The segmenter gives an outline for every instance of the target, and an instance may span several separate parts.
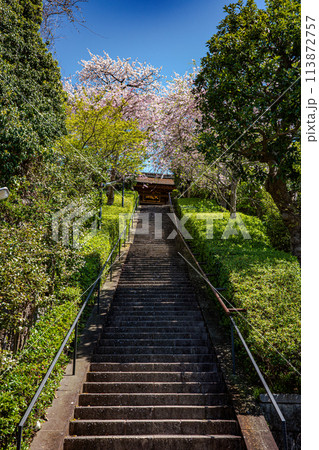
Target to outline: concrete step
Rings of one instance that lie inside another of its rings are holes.
[[[124,362],[120,363],[112,362],[92,362],[90,365],[90,372],[116,372],[120,373],[131,372],[179,372],[184,373],[193,372],[197,373],[208,372],[212,372],[217,373],[219,370],[219,364],[215,361],[196,363],[191,363],[176,361],[178,362],[151,362],[147,361],[143,363],[135,362]]]
[[[92,406],[88,407],[82,406],[76,407],[74,414],[74,419],[80,419],[93,420],[98,419],[109,420],[114,419],[133,420],[178,419],[225,419],[234,419],[234,414],[233,409],[229,406],[225,406],[221,405],[217,406],[189,406],[185,405],[181,406],[176,406],[173,405],[169,406],[112,406],[106,406],[102,407],[98,406]]]
[[[175,405],[195,405],[208,406],[227,405],[229,400],[228,395],[224,393],[153,393],[123,393],[119,394],[109,393],[83,393],[79,395],[79,406],[138,406]]]
[[[142,420],[78,420],[70,422],[69,435],[86,436],[124,435],[153,435],[187,435],[191,434],[208,435],[234,435],[238,434],[238,423],[234,420],[196,420],[192,419],[174,420],[163,419],[161,420],[150,420],[146,421]]]
[[[140,393],[138,392],[145,393],[220,393],[225,391],[225,384],[222,382],[126,382],[128,381],[120,382],[99,382],[87,382],[83,383],[83,393]]]
[[[207,450],[232,450],[243,449],[239,428],[229,396],[198,305],[193,286],[188,277],[185,264],[177,254],[174,241],[154,240],[154,212],[163,210],[155,207],[141,207],[140,212],[151,211],[151,227],[149,236],[136,235],[122,270],[110,313],[105,324],[98,344],[91,359],[90,370],[83,385],[69,430],[71,436],[65,439],[64,450],[141,450]],[[164,222],[167,235],[174,227],[167,216]]]
[[[153,298],[151,297],[143,298],[138,295],[135,297],[129,297],[124,296],[115,300],[111,305],[115,307],[119,306],[128,307],[136,307],[140,306],[154,308],[154,307],[175,306],[173,305],[180,306],[184,308],[198,309],[197,303],[194,300],[194,298],[190,298],[180,297],[165,296]]]
[[[158,313],[162,312],[162,311],[166,313],[171,312],[199,312],[198,306],[194,305],[184,305],[186,304],[177,305],[165,303],[159,304],[158,302],[154,304],[150,304],[142,303],[139,304],[124,302],[121,304],[115,303],[112,307],[112,311],[117,312],[125,313],[130,312],[139,312],[137,313],[144,312],[146,313],[151,312]]]
[[[182,299],[184,296],[190,301],[192,294],[194,297],[194,292],[185,286],[176,286],[175,282],[170,285],[166,284],[164,288],[162,285],[154,285],[154,283],[139,283],[134,285],[130,282],[129,286],[119,285],[119,290],[116,295],[116,298],[127,297],[134,297],[138,295],[147,299],[149,294],[151,298],[157,298],[170,295],[174,296],[179,295]]]
[[[65,439],[64,446],[64,450],[137,450],[141,449],[148,450],[229,450],[243,450],[241,437],[225,435],[221,436],[209,435],[174,435],[170,436],[150,435],[138,436],[109,436],[98,437],[94,436],[90,437],[69,437]]]
[[[186,286],[192,289],[192,285],[189,280],[186,280],[183,274],[178,275],[164,274],[164,273],[159,276],[152,274],[143,274],[135,270],[134,272],[129,272],[122,269],[122,278],[119,282],[119,286],[124,286],[133,284],[143,282],[148,283],[152,283],[151,286],[154,286],[154,284],[159,284],[163,285],[170,284],[173,286],[180,285]]]
[[[129,305],[137,305],[139,304],[153,306],[165,304],[165,303],[169,306],[179,306],[183,307],[192,306],[197,307],[197,303],[195,300],[193,295],[185,296],[181,296],[181,292],[174,294],[174,297],[167,295],[159,295],[157,292],[157,295],[142,296],[138,294],[130,296],[116,296],[112,304],[124,306]],[[176,296],[180,296],[181,298],[176,298]]]
[[[193,355],[210,354],[209,348],[206,346],[196,346],[192,347],[188,346],[175,346],[177,347],[169,346],[125,346],[121,347],[115,346],[100,346],[95,348],[95,353],[100,354],[111,355],[115,354],[120,355],[130,354],[151,355],[155,355],[159,354],[164,355],[177,355],[181,354],[186,355],[190,354]]]
[[[160,287],[156,290],[158,291],[146,293],[144,288],[139,291],[141,292],[129,292],[118,295],[114,298],[114,304],[127,302],[127,303],[138,302],[148,303],[151,304],[156,302],[165,301],[174,301],[175,303],[179,302],[182,306],[183,303],[185,306],[190,304],[197,305],[196,299],[194,299],[194,294],[188,293],[183,293],[183,290],[179,290],[175,292],[166,293],[162,293]]]
[[[128,327],[130,326],[136,329],[141,329],[145,327],[155,329],[153,328],[159,327],[161,328],[166,327],[168,328],[177,326],[183,329],[189,327],[190,321],[183,320],[183,318],[177,319],[168,319],[162,318],[162,320],[158,320],[156,317],[142,320],[124,319],[120,317],[112,317],[112,321],[110,316],[106,323],[106,327],[109,325],[121,327],[125,326]],[[203,329],[205,329],[200,319],[195,319],[191,321],[192,325],[192,328],[196,327],[197,325]]]
[[[156,363],[209,363],[215,361],[214,356],[211,354],[196,355],[192,354],[177,354],[179,355],[171,354],[142,354],[144,355],[136,354],[92,354],[92,362],[106,362],[129,363],[134,363],[132,362],[141,363],[149,362]]]
[[[208,336],[206,332],[200,333],[195,332],[191,333],[186,333],[188,332],[183,333],[182,331],[173,333],[167,333],[163,332],[161,333],[144,332],[146,333],[140,332],[142,333],[136,332],[136,333],[128,331],[129,332],[116,332],[114,331],[109,333],[106,332],[105,331],[101,337],[102,339],[125,340],[129,340],[133,343],[136,340],[140,339],[144,340],[151,339],[149,340],[172,339],[197,339],[202,341],[207,342]]]
[[[156,324],[153,326],[142,326],[142,324],[139,324],[138,331],[136,325],[118,326],[114,326],[113,327],[111,323],[104,326],[104,333],[120,333],[127,332],[131,333],[136,331],[138,333],[157,333],[155,334],[162,333],[192,333],[192,335],[201,334],[206,333],[206,329],[204,325],[200,323],[195,326],[190,325],[186,326],[159,326]]]
[[[192,318],[192,321],[202,321],[202,315],[198,310],[194,311],[173,311],[167,310],[153,311],[155,310],[147,311],[129,311],[123,310],[120,315],[116,309],[116,311],[112,310],[109,317],[109,321],[114,318],[116,320],[134,320],[138,321],[149,320],[155,318],[159,321],[172,320],[182,320],[186,321]]]
[[[141,347],[156,346],[154,347],[162,346],[166,347],[189,346],[193,347],[196,346],[207,346],[207,340],[199,339],[178,339],[176,337],[169,339],[145,339],[141,338],[132,340],[133,339],[113,339],[101,338],[99,342],[99,346],[106,346],[113,347],[111,346],[122,347],[128,346],[132,347],[135,346]],[[163,337],[165,336],[163,333]]]
[[[193,293],[187,294],[180,290],[177,291],[172,294],[162,294],[161,289],[159,289],[152,291],[148,290],[148,295],[146,295],[145,290],[141,288],[137,293],[137,289],[133,292],[129,294],[125,295],[126,294],[121,295],[117,294],[115,295],[113,304],[117,304],[118,302],[123,303],[127,302],[128,297],[132,301],[138,302],[149,303],[153,303],[156,301],[173,301],[176,303],[178,302],[185,305],[192,303],[196,305],[197,303]]]
[[[156,371],[148,372],[108,372],[87,372],[87,382],[149,382],[153,383],[158,382],[207,382],[221,382],[222,378],[221,374],[216,372],[154,372]]]

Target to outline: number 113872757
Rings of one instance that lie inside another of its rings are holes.
[[[306,16],[306,54],[305,52],[306,60],[306,77],[305,82],[315,82],[316,58],[315,50],[316,40],[316,26],[315,19],[311,18],[310,16]]]

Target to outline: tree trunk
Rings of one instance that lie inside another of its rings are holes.
[[[108,186],[107,191],[107,205],[113,205],[114,201],[114,190],[115,192],[114,185],[112,184]],[[111,183],[115,181],[116,179],[116,173],[115,169],[112,169],[111,172],[110,181]]]
[[[292,254],[295,255],[301,262],[301,222],[300,207],[298,199],[295,193],[289,192],[286,184],[280,176],[280,173],[275,164],[269,163],[269,172],[266,184],[266,189],[272,197],[279,210],[290,235],[290,245]]]
[[[232,176],[231,182],[231,186],[230,205],[230,213],[234,215],[236,215],[237,199],[237,193],[238,183],[239,181],[233,177]]]

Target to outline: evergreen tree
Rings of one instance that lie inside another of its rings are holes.
[[[40,36],[39,31],[42,19],[42,2],[38,0],[1,0],[0,5],[0,175],[1,183],[10,185],[10,177],[16,174],[23,175],[27,173],[29,166],[44,158],[50,151],[51,146],[56,137],[64,133],[64,122],[65,118],[64,99],[59,67]]]

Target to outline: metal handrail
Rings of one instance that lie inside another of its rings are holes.
[[[205,273],[202,269],[196,258],[189,247],[175,222],[176,229],[181,239],[197,266],[199,270],[198,271],[180,254],[185,261],[204,279],[210,288],[221,305],[224,311],[229,318],[231,322],[232,357],[233,363],[233,371],[235,374],[235,355],[234,340],[233,329],[235,329],[256,371],[280,419],[282,424],[283,444],[285,450],[288,450],[287,429],[286,420],[282,413],[261,372],[253,356],[250,351],[248,346],[241,333],[234,319],[230,316],[232,312],[241,311],[243,309],[229,308],[228,309],[218,294],[217,290],[210,282],[207,277]],[[169,202],[174,214],[174,218],[176,217],[175,210],[172,202],[170,192],[169,194]]]
[[[73,370],[72,374],[75,375],[77,347],[77,340],[78,322],[97,285],[98,287],[98,311],[99,313],[100,289],[100,281],[106,266],[110,260],[112,261],[113,254],[119,245],[119,255],[120,253],[121,241],[123,234],[125,239],[127,227],[129,236],[131,223],[139,201],[139,196],[137,196],[131,216],[128,223],[127,222],[116,243],[113,247],[107,259],[103,265],[97,278],[91,287],[90,291],[82,305],[68,332],[58,350],[53,360],[42,381],[27,408],[23,416],[18,425],[17,440],[17,450],[21,450],[23,427],[40,395],[59,358],[73,331],[75,331],[75,335],[73,359]],[[107,270],[112,270],[112,262],[111,265]]]

